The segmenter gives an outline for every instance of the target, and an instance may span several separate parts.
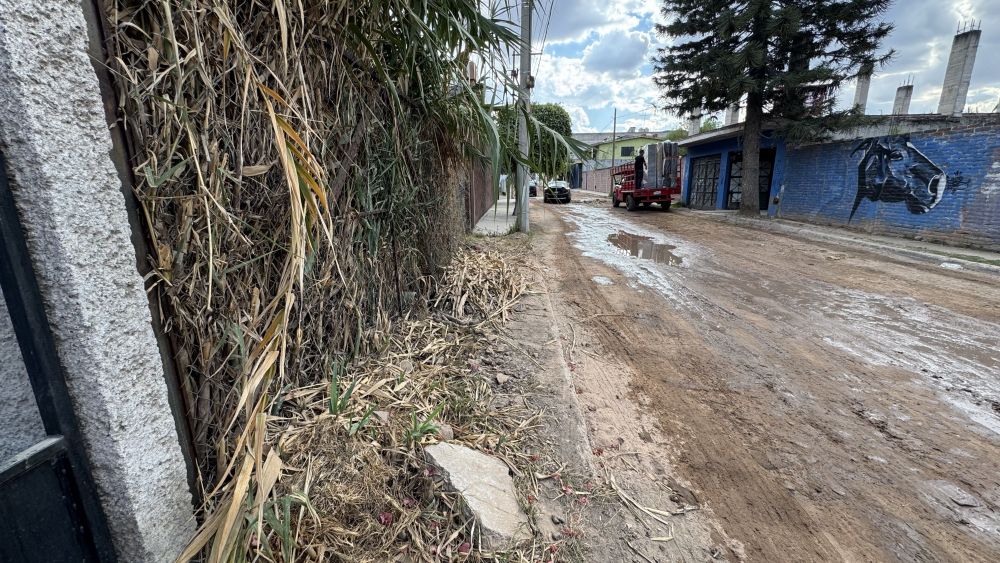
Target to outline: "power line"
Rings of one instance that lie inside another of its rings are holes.
[[[550,0],[548,9],[545,13],[545,27],[542,36],[541,49],[540,47],[538,67],[536,69],[536,74],[540,76],[540,71],[546,44],[549,27],[554,6],[554,0]]]

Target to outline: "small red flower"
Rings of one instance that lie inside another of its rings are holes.
[[[463,542],[458,548],[458,552],[462,554],[468,554],[471,550],[471,544],[468,542]]]
[[[386,512],[381,512],[378,516],[378,521],[384,526],[388,526],[392,524],[394,520],[394,516],[392,512],[388,511],[384,511]]]

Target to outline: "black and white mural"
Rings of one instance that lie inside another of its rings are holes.
[[[848,223],[853,218],[864,198],[874,202],[904,202],[910,212],[914,214],[927,213],[940,203],[946,191],[962,183],[960,173],[950,180],[945,171],[926,156],[911,143],[909,135],[899,135],[870,138],[862,141],[851,151],[851,156],[862,154],[858,165],[857,192]]]

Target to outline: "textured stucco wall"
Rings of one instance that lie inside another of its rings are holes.
[[[861,201],[852,219],[851,215],[859,185],[859,166],[866,151],[857,149],[864,139],[800,147],[788,151],[785,179],[785,189],[780,208],[782,217],[819,223],[845,226],[869,232],[921,238],[925,240],[1000,250],[1000,119],[995,118],[993,125],[980,124],[948,127],[902,135],[897,134],[880,137],[890,147],[906,147],[906,138],[912,147],[893,157],[886,165],[900,169],[899,179],[908,176],[903,165],[913,150],[919,151],[921,162],[925,159],[947,176],[949,183],[938,203],[925,212],[915,212],[903,201],[893,201],[891,195],[873,201],[867,198]],[[913,178],[913,184],[918,185],[921,178]]]
[[[45,432],[38,412],[33,393],[21,356],[19,346],[7,310],[6,303],[0,289],[0,464],[10,457],[45,437]]]
[[[80,0],[0,0],[0,148],[5,154],[13,190],[78,419],[93,473],[121,561],[172,561],[195,528],[185,466],[168,402],[165,382],[142,280],[138,273],[121,186],[109,154],[111,147],[95,72],[87,53],[87,32]]]

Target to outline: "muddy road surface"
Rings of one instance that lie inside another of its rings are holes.
[[[627,486],[639,503],[669,510],[697,505],[701,510],[669,518],[674,541],[649,542],[659,530],[638,534],[631,546],[649,545],[642,559],[669,561],[718,559],[764,561],[1000,561],[1000,276],[862,250],[754,230],[687,213],[629,212],[601,201],[542,207],[534,217],[543,268],[577,398],[585,417],[595,465]]]

